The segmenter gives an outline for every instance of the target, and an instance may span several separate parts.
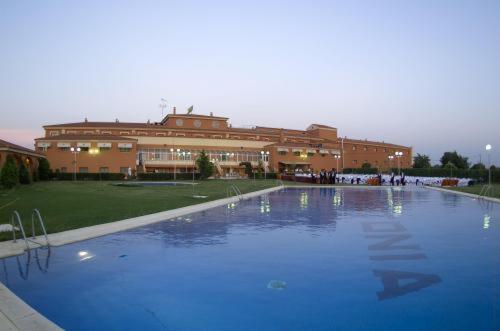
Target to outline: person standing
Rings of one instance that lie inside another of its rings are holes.
[[[392,186],[394,186],[394,173],[391,173],[390,184]]]

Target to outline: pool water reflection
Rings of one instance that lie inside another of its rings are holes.
[[[287,189],[249,200],[152,225],[82,242],[2,260],[0,280],[24,300],[60,326],[69,330],[403,330],[498,330],[499,232],[495,204],[483,205],[469,198],[420,188],[411,190],[398,188],[364,189],[308,189]]]

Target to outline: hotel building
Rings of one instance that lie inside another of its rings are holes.
[[[333,169],[358,168],[366,162],[381,170],[399,167],[410,167],[412,162],[412,148],[388,143],[353,139],[338,136],[336,128],[319,124],[312,124],[305,130],[299,130],[269,127],[237,128],[228,123],[228,118],[210,115],[184,114],[177,114],[174,107],[173,112],[164,117],[161,122],[134,123],[116,121],[112,122],[94,122],[88,121],[73,123],[48,125],[44,126],[45,136],[35,140],[36,150],[45,154],[49,161],[52,169],[62,172],[129,172],[192,172],[198,154],[204,149],[216,167],[216,174],[220,176],[244,175],[244,167],[241,162],[249,162],[254,169],[261,163],[267,171],[290,172],[298,168],[308,170]],[[395,156],[395,152],[402,152],[402,156]]]

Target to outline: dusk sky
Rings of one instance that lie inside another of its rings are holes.
[[[82,121],[87,117],[89,121],[161,121],[160,98],[166,98],[169,109],[175,105],[181,113],[194,104],[194,113],[228,116],[233,126],[254,125],[304,129],[313,122],[337,127],[341,136],[397,143],[414,147],[414,153],[430,154],[433,163],[437,163],[443,152],[455,149],[475,163],[481,154],[485,162],[484,144],[492,143],[494,163],[500,165],[500,1],[399,1],[226,1],[78,1],[1,1],[0,6],[0,138],[33,148],[33,138],[43,135],[42,125]]]

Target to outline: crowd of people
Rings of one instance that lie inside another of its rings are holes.
[[[393,173],[389,174],[345,174],[339,173],[334,169],[329,170],[322,169],[318,172],[311,170],[305,171],[301,169],[296,169],[294,174],[296,178],[302,179],[301,181],[309,181],[313,183],[324,184],[348,184],[359,185],[373,183],[375,179],[378,185],[403,186],[410,185],[418,185],[441,186],[444,180],[449,180],[449,178],[443,177],[433,177],[407,176],[403,173],[397,175]],[[457,182],[457,186],[466,186],[471,184],[473,180],[469,178],[454,178]]]

